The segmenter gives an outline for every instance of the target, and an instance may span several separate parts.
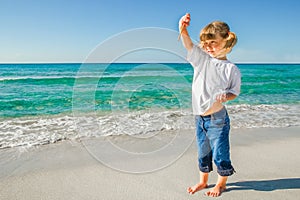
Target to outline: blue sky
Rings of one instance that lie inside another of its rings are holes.
[[[276,62],[283,63],[300,63],[300,43],[298,38],[300,34],[299,22],[300,18],[300,2],[293,0],[254,0],[250,1],[232,0],[218,0],[212,1],[204,0],[179,0],[173,1],[153,0],[149,1],[135,0],[80,0],[0,0],[0,22],[1,26],[0,41],[0,63],[39,62],[82,62],[96,46],[114,35],[136,28],[151,27],[158,27],[177,31],[178,19],[188,11],[191,15],[191,25],[189,29],[192,38],[198,41],[198,35],[202,27],[214,20],[221,20],[227,22],[230,26],[232,31],[236,33],[239,40],[229,57],[232,61],[240,63],[272,63]],[[107,49],[108,53],[114,49]]]

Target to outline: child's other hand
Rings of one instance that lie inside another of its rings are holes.
[[[228,98],[227,100],[227,95],[225,92],[224,94],[220,94],[216,96],[216,101],[220,103],[222,103],[227,102]]]
[[[188,25],[189,27],[190,21],[190,14],[188,13],[182,17],[181,18],[179,22],[179,30],[183,30],[182,29],[187,27]]]

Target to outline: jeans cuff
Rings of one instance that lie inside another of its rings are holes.
[[[230,176],[236,172],[233,167],[232,169],[231,167],[231,169],[223,170],[219,170],[217,171],[220,176]]]
[[[210,166],[202,167],[199,166],[199,170],[204,173],[208,173],[212,171],[212,168],[208,167]]]

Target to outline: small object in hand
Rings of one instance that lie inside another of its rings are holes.
[[[183,30],[183,26],[180,30],[180,32],[178,36],[178,41],[179,41]]]
[[[182,23],[180,27],[180,33],[179,31],[178,42],[180,39],[181,35],[184,28],[185,27],[189,26],[190,18],[190,14],[188,13],[182,17],[180,21],[180,23]]]

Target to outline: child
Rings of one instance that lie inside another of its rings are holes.
[[[226,109],[222,103],[236,98],[240,94],[241,76],[239,70],[234,64],[227,60],[226,54],[228,54],[237,41],[236,35],[230,31],[229,27],[225,22],[216,21],[209,24],[201,30],[200,37],[200,45],[194,45],[188,33],[187,28],[190,22],[190,15],[188,13],[179,20],[179,28],[183,44],[188,52],[187,59],[194,68],[194,74],[192,88],[192,98],[193,112],[195,116],[196,128],[196,136],[198,148],[198,162],[200,173],[200,181],[194,186],[187,189],[188,193],[192,194],[204,188],[208,188],[208,175],[212,168],[212,160],[217,167],[218,176],[218,180],[214,188],[205,193],[207,196],[218,197],[226,188],[227,177],[231,175],[235,172],[230,160],[229,141],[230,120]]]

